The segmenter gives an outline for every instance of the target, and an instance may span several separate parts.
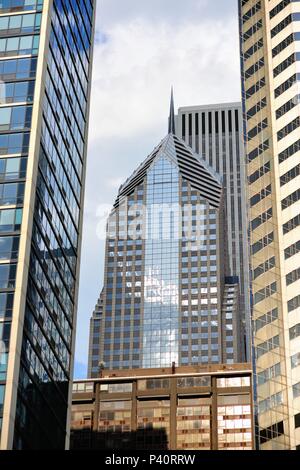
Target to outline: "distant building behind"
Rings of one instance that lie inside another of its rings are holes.
[[[239,308],[237,312],[239,327],[243,336],[243,355],[250,358],[251,329],[250,314],[249,265],[248,247],[246,195],[245,157],[243,141],[243,120],[241,103],[224,103],[218,104],[183,107],[179,108],[176,118],[176,134],[188,145],[220,175],[223,183],[224,193],[226,248],[228,254],[224,268],[225,276],[236,277],[239,288]]]

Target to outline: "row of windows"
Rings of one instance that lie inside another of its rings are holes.
[[[251,197],[250,202],[250,206],[252,207],[257,204],[266,197],[271,194],[271,185],[268,185],[267,187],[263,189],[258,193]]]
[[[252,86],[246,90],[245,94],[247,99],[248,98],[249,98],[259,91],[260,89],[264,87],[266,83],[265,81],[265,77],[264,77],[261,79]]]
[[[300,175],[300,164],[298,164],[290,170],[280,177],[280,185],[283,186],[295,178]]]
[[[261,10],[261,1],[258,1],[255,5],[248,10],[242,17],[243,24],[244,23],[246,22],[259,11]]]
[[[257,147],[248,154],[248,162],[251,162],[265,151],[269,149],[269,140],[267,139],[262,143],[257,146],[259,147]]]
[[[43,5],[43,0],[2,0],[0,4],[0,11],[2,14],[5,13],[10,12],[25,11],[36,10],[38,11],[42,9]]]
[[[271,269],[276,266],[275,259],[274,255],[273,257],[272,257],[263,263],[253,270],[253,278],[254,280],[263,274]]]
[[[0,38],[0,57],[6,56],[25,55],[35,55],[38,53],[39,43],[39,36],[26,36],[20,37]]]
[[[298,32],[294,32],[296,33],[292,33],[275,47],[272,50],[272,54],[273,58],[277,56],[278,54],[284,50],[291,44],[295,41],[299,41],[300,39],[300,33]]]
[[[0,159],[0,181],[17,180],[15,179],[25,178],[26,176],[27,162],[27,158],[17,157],[19,158],[6,158]],[[1,135],[0,140],[1,141]],[[1,149],[0,152],[1,155]],[[1,147],[1,142],[0,144]]]
[[[289,336],[290,340],[292,340],[300,336],[300,322],[289,329]]]
[[[298,94],[296,95],[276,110],[276,119],[278,119],[288,112],[300,103],[300,95]]]
[[[4,60],[0,61],[0,80],[6,80],[27,79],[35,77],[36,73],[37,62],[37,58],[33,57],[34,58],[29,58]]]
[[[273,295],[277,290],[277,286],[276,282],[275,282],[271,284],[258,291],[254,294],[254,304],[256,304]]]
[[[253,138],[263,130],[268,127],[268,120],[266,117],[264,120],[251,129],[248,133],[248,140],[250,140]]]
[[[300,250],[300,240],[296,242],[288,247],[284,250],[284,255],[286,260],[298,253]]]
[[[297,268],[286,275],[286,284],[287,286],[297,281],[300,277],[300,268]]]
[[[277,406],[278,406],[283,403],[283,396],[282,392],[279,392],[275,394],[270,396],[267,398],[259,402],[259,413],[263,413],[268,411],[268,410],[272,409]]]
[[[16,130],[26,129],[30,129],[31,123],[32,110],[32,106],[18,106],[14,107],[8,107],[0,108],[0,131],[11,130],[11,131]]]
[[[300,295],[297,295],[297,296],[293,298],[288,301],[288,312],[290,312],[296,309],[300,306]]]
[[[279,141],[281,140],[294,131],[300,126],[300,118],[298,115],[295,119],[285,126],[279,131],[277,133],[277,140]]]
[[[261,356],[278,347],[279,347],[280,343],[279,339],[279,335],[277,335],[264,342],[259,344],[256,349],[257,359],[261,357]]]
[[[252,184],[264,175],[268,173],[270,170],[270,161],[264,164],[264,165],[254,172],[248,177],[249,184]]]
[[[259,330],[268,324],[269,324],[273,322],[278,319],[278,309],[276,308],[267,313],[262,315],[256,319],[255,324],[255,330],[257,331]]]
[[[263,237],[263,238],[256,242],[252,245],[251,250],[252,255],[256,254],[258,252],[270,244],[274,241],[274,233],[272,232],[267,235]]]
[[[300,214],[299,214],[284,224],[283,225],[283,233],[284,235],[288,233],[300,225]]]
[[[269,15],[271,20],[274,17],[283,10],[286,6],[290,4],[293,0],[283,0],[278,4],[271,10]]]
[[[278,157],[279,161],[279,163],[281,163],[296,153],[300,150],[300,140],[298,140],[286,149],[284,151],[280,152]]]
[[[243,35],[243,39],[244,43],[246,41],[261,28],[262,28],[262,21],[260,18],[260,20],[248,29]]]
[[[249,119],[251,118],[262,109],[267,106],[267,100],[265,96],[261,101],[259,101],[256,105],[249,109],[249,110],[247,113],[247,119]]]
[[[272,217],[272,208],[269,208],[268,210],[261,214],[257,217],[251,221],[251,230],[253,231]]]
[[[290,14],[285,18],[272,29],[271,30],[271,38],[273,38],[278,34],[290,24],[291,24],[294,18],[292,17],[295,15]]]
[[[264,59],[263,57],[260,59],[246,70],[245,73],[245,77],[246,81],[248,79],[264,66]]]
[[[276,99],[278,97],[290,88],[296,83],[300,80],[300,73],[297,73],[288,78],[288,79],[276,88],[275,87],[274,93]]]
[[[253,54],[262,48],[264,43],[263,44],[263,39],[261,38],[244,53],[244,60],[246,60],[250,58]]]
[[[277,66],[274,68],[273,73],[274,78],[275,78],[281,73],[289,67],[295,62],[300,60],[300,53],[293,53],[287,58]]]
[[[0,35],[7,34],[30,33],[36,32],[40,30],[41,20],[41,13],[36,14],[17,15],[7,16],[0,16]]]
[[[295,202],[299,201],[300,197],[300,189],[297,190],[282,200],[281,205],[282,210],[283,210],[289,207],[295,203]]]

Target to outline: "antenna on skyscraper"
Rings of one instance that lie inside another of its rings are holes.
[[[169,124],[168,133],[171,134],[169,133],[175,134],[175,115],[174,106],[174,102],[173,85],[171,88],[171,94],[170,107]]]

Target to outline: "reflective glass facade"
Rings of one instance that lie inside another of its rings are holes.
[[[79,0],[11,1],[0,2],[0,13],[8,13],[0,17],[0,79],[4,82],[0,88],[1,103],[0,114],[0,258],[7,263],[0,266],[0,288],[1,292],[0,337],[5,347],[1,354],[9,354],[9,327],[11,322],[13,348],[21,352],[8,359],[1,360],[0,383],[5,385],[5,369],[8,368],[9,383],[3,393],[4,399],[0,410],[3,414],[1,448],[31,449],[48,448],[63,449],[68,441],[66,431],[69,396],[69,383],[72,373],[81,234],[83,190],[84,186],[94,15],[94,2]],[[18,249],[23,256],[18,264]],[[12,379],[19,387],[10,385]]]
[[[222,303],[225,292],[224,257],[222,186],[216,174],[179,139],[173,134],[169,134],[121,187],[116,202],[107,222],[107,231],[104,288],[98,303],[101,307],[101,316],[97,305],[91,323],[91,330],[89,360],[89,375],[94,377],[99,375],[99,362],[105,369],[116,369],[166,367],[171,365],[208,364],[231,362],[235,359],[232,349],[237,350],[238,335],[225,335],[234,322],[222,322]]]

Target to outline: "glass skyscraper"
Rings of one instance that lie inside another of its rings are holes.
[[[200,365],[235,362],[233,352],[239,341],[238,335],[234,334],[232,310],[227,312],[226,322],[221,320],[225,289],[224,257],[225,259],[223,189],[220,177],[175,134],[174,109],[171,113],[169,133],[121,187],[108,221],[107,230],[104,287],[91,323],[94,332],[90,338],[89,374],[98,377],[100,361],[106,369],[150,368],[169,367],[173,364],[180,365]],[[226,349],[226,331],[232,347]]]
[[[95,2],[90,0],[2,0],[0,4],[0,230],[0,417],[1,449],[30,449],[49,448],[62,449],[69,445],[67,429],[71,396],[69,384],[73,370],[73,363],[80,254],[83,198],[85,174]]]
[[[300,449],[300,295],[300,177],[300,108],[299,104],[300,90],[300,2],[293,0],[240,0],[239,4],[244,126],[247,155],[247,166],[250,225],[250,245],[251,249],[254,358],[256,371],[256,394],[258,413],[258,438],[261,449]]]

